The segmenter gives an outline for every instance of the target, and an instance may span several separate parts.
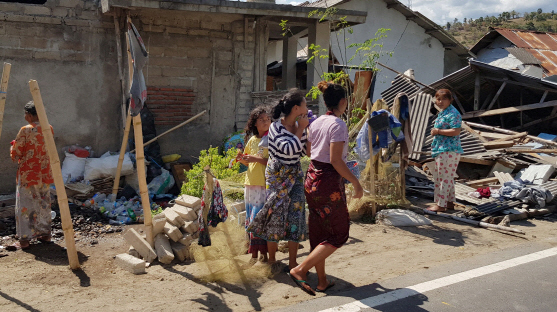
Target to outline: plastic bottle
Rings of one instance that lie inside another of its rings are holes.
[[[127,209],[127,213],[129,217],[130,219],[131,217],[131,220],[135,222],[137,218],[135,213],[134,212],[131,208],[129,208]]]
[[[120,222],[122,224],[130,224],[134,221],[129,217],[121,216],[117,216],[116,219],[116,221]]]

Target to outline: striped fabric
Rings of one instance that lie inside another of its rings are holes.
[[[282,125],[280,120],[279,120],[272,123],[269,129],[268,140],[269,138],[269,153],[270,157],[275,159],[286,165],[292,165],[298,163],[301,156],[306,155],[307,133],[305,129],[301,140],[295,135],[286,130],[286,128]]]

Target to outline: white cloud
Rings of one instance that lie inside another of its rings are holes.
[[[449,21],[452,22],[456,17],[461,21],[465,18],[471,18],[475,19],[481,16],[485,17],[486,15],[495,16],[505,11],[509,12],[514,10],[520,13],[536,11],[538,8],[542,8],[544,12],[550,12],[557,9],[557,1],[553,0],[531,0],[527,1],[511,0],[485,0],[481,1],[477,0],[472,1],[468,0],[446,0],[442,1],[436,0],[412,0],[412,10],[419,12],[436,22],[442,25]],[[408,5],[408,0],[400,0],[403,4]]]

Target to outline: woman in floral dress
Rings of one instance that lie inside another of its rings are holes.
[[[51,240],[51,216],[50,185],[53,181],[49,159],[34,103],[31,101],[25,105],[25,119],[29,124],[21,128],[16,138],[12,143],[10,153],[12,160],[18,164],[16,203],[15,211],[16,217],[16,230],[19,241],[14,247],[25,249],[29,247],[29,241],[34,238],[47,243]]]
[[[309,145],[307,141],[306,127],[310,124],[307,115],[307,104],[303,93],[297,89],[292,89],[285,95],[273,109],[273,119],[279,119],[271,124],[268,135],[268,144],[269,158],[265,172],[267,195],[265,204],[247,228],[248,232],[267,241],[268,253],[268,262],[273,272],[277,272],[281,268],[275,257],[279,240],[288,240],[289,258],[289,267],[292,268],[298,265],[297,260],[298,243],[307,239],[307,228],[305,216],[305,203],[303,183],[303,173],[301,167],[300,158],[305,154],[309,154]]]

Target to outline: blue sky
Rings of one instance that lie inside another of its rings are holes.
[[[510,11],[514,10],[521,13],[534,11],[541,7],[545,12],[557,11],[557,0],[530,0],[526,1],[510,0],[476,0],[472,1],[462,0],[412,0],[412,10],[418,11],[439,24],[444,24],[448,21],[453,21],[455,17],[461,21],[465,18],[477,18],[481,16],[492,15],[496,16],[504,11]],[[298,0],[275,0],[279,4],[295,4],[303,2]],[[408,0],[400,0],[403,4],[408,5]]]

